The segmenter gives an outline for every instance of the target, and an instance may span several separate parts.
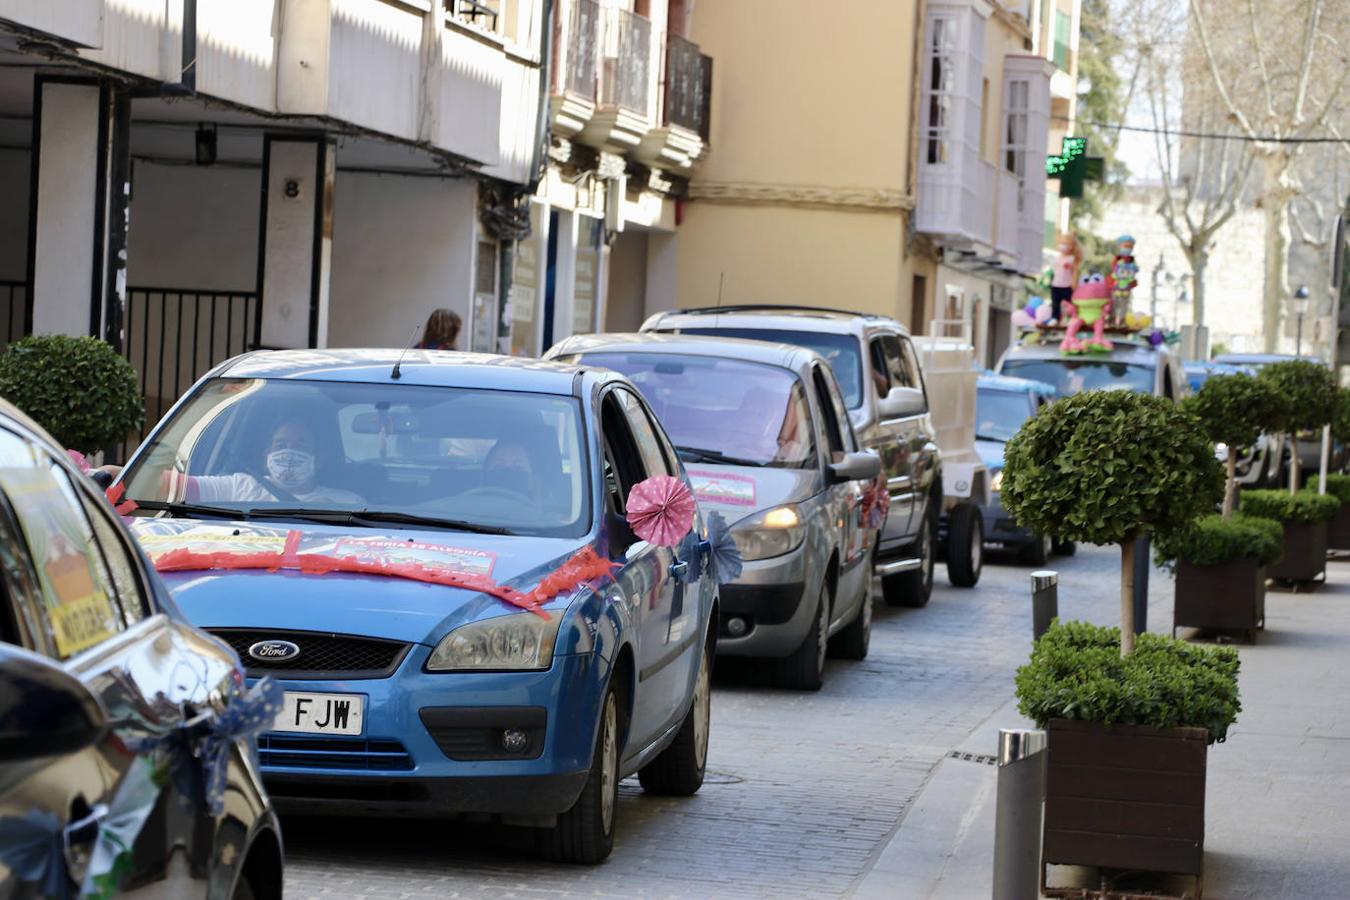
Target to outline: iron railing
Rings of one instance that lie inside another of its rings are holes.
[[[681,36],[670,35],[667,42],[666,70],[664,96],[665,124],[679,126],[695,132],[706,140],[708,133],[708,114],[710,110],[711,59],[700,52],[697,44]]]
[[[27,282],[0,280],[0,350],[23,337],[27,334]]]
[[[601,14],[599,4],[593,0],[573,0],[565,38],[558,33],[559,42],[563,47],[563,66],[560,72],[555,73],[555,87],[593,102],[597,99],[598,63]]]
[[[445,7],[451,14],[476,23],[480,17],[485,22],[490,21],[489,30],[496,31],[499,11],[495,6],[481,0],[445,0]]]
[[[642,116],[649,115],[651,39],[651,22],[644,17],[626,10],[611,10],[604,45],[602,88],[600,101],[602,105],[617,107]]]
[[[251,292],[225,292],[183,288],[128,287],[124,320],[123,354],[137,371],[145,408],[145,424],[139,435],[120,449],[123,459],[194,382],[214,365],[257,346],[259,322],[258,295]]]

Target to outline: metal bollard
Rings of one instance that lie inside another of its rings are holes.
[[[1058,573],[1051,570],[1042,570],[1031,573],[1033,613],[1033,637],[1038,640],[1049,627],[1053,619],[1057,617],[1057,595]]]
[[[1035,900],[1039,897],[1042,820],[1046,775],[1046,732],[1037,730],[1000,729],[999,740],[994,860],[992,894],[993,900]]]

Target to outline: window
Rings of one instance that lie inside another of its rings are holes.
[[[674,474],[674,469],[650,420],[641,402],[631,392],[618,388],[614,393],[627,417],[630,429],[637,444],[648,476],[667,475]]]
[[[1056,8],[1054,20],[1055,31],[1053,49],[1053,61],[1056,66],[1063,71],[1068,72],[1070,67],[1070,40],[1071,24],[1070,15],[1062,10]]]
[[[825,377],[819,368],[813,368],[813,378],[818,404],[821,410],[821,425],[824,432],[825,443],[829,451],[830,462],[840,462],[844,451],[844,444],[838,414],[830,396]]]
[[[38,613],[56,656],[64,660],[100,643],[121,631],[127,621],[119,607],[116,589],[101,555],[97,551],[92,530],[77,499],[74,487],[64,472],[42,449],[9,432],[0,430],[0,485],[17,515],[38,581]]]
[[[950,130],[952,123],[955,83],[955,68],[956,22],[949,18],[933,18],[929,50],[930,54],[926,87],[927,97],[927,125],[925,159],[930,164],[948,163],[950,156]]]
[[[890,370],[883,345],[883,338],[877,337],[871,340],[869,346],[869,359],[871,375],[878,398],[884,398],[888,394],[891,387],[895,386],[890,377]]]
[[[488,31],[495,32],[499,31],[499,22],[501,18],[503,0],[445,0],[447,11],[456,18],[478,25]]]
[[[602,427],[606,448],[607,471],[606,476],[607,487],[611,490],[615,511],[622,514],[626,507],[626,498],[634,486],[647,477],[641,453],[635,442],[622,406],[616,391],[610,393],[604,400],[602,408]],[[612,493],[617,490],[617,497]]]
[[[111,521],[107,512],[98,506],[98,502],[88,496],[88,492],[80,491],[79,498],[86,515],[92,524],[103,559],[111,575],[119,600],[125,623],[130,626],[149,613],[145,607],[146,591],[139,575],[136,561],[121,535]]]
[[[40,600],[38,587],[16,514],[4,496],[0,492],[0,581],[5,596],[0,597],[0,623],[6,630],[2,640],[21,645],[33,651],[51,653],[54,648],[46,648],[48,633],[38,614]]]
[[[904,359],[900,338],[895,335],[885,335],[879,339],[881,343],[890,381],[893,387],[902,387],[913,388],[918,387],[917,378]]]
[[[905,368],[908,385],[924,391],[926,399],[926,387],[923,382],[922,373],[912,342],[906,338],[901,338],[902,360]]]
[[[1005,169],[1018,178],[1019,188],[1025,185],[1028,133],[1028,112],[1029,82],[1023,78],[1009,81],[1005,105],[1005,116],[1003,164]],[[1022,204],[1022,193],[1019,189],[1019,212]]]
[[[784,343],[813,350],[825,357],[830,364],[850,409],[859,408],[863,403],[862,378],[863,363],[858,339],[849,334],[836,334],[803,330],[788,330],[757,328],[704,327],[681,328],[680,333],[714,335]]]
[[[988,128],[990,105],[989,101],[990,91],[990,82],[988,78],[982,79],[980,111],[980,127],[979,150],[982,160],[991,158],[995,155],[989,151]]]

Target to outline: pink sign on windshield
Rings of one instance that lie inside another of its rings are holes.
[[[755,480],[749,476],[690,469],[688,473],[697,499],[703,502],[737,506],[756,506],[756,489]]]

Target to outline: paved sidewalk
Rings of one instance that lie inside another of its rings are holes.
[[[1210,748],[1208,772],[1205,895],[1213,898],[1343,898],[1350,892],[1350,563],[1329,563],[1327,584],[1309,593],[1268,592],[1267,626],[1254,646],[1240,645],[1242,711],[1226,742]],[[996,769],[989,764],[948,757],[935,769],[889,842],[854,889],[856,898],[969,898],[989,895],[991,890]],[[1109,582],[1083,583],[1081,571],[1061,582],[1061,615],[1114,623],[1117,599]],[[966,754],[994,754],[999,727],[1027,727],[1011,699],[956,748]],[[1172,582],[1165,572],[1153,571],[1150,586],[1149,630],[1170,631]],[[1102,579],[1108,579],[1109,568],[1093,566]]]

